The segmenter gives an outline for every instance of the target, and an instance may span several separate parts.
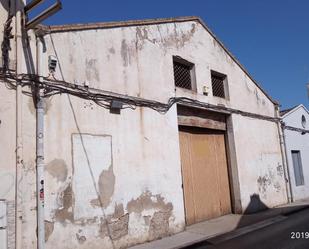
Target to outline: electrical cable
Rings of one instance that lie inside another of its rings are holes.
[[[282,127],[286,130],[295,131],[301,133],[303,135],[307,133],[309,133],[309,130],[299,128],[290,126],[286,126],[285,124],[282,124]]]
[[[83,99],[92,101],[103,108],[110,109],[113,101],[117,101],[123,104],[120,109],[135,109],[138,107],[144,107],[152,109],[163,114],[167,113],[173,105],[178,104],[206,109],[214,111],[219,111],[231,114],[237,114],[242,116],[274,122],[277,122],[281,119],[277,118],[243,111],[223,106],[214,105],[185,97],[172,97],[168,99],[167,103],[163,103],[158,101],[125,95],[103,90],[83,86],[82,83],[75,84],[61,80],[57,80],[51,75],[46,77],[33,74],[23,74],[17,75],[11,70],[7,70],[6,73],[0,74],[0,77],[9,89],[16,89],[17,84],[23,87],[27,87],[39,89],[43,89],[43,97],[46,98],[56,95],[66,93]],[[23,91],[23,94],[32,95],[32,92]]]

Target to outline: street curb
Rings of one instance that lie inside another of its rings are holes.
[[[302,211],[306,209],[309,209],[309,205],[303,205],[301,206],[297,206],[291,207],[291,210],[289,211],[283,212],[285,211],[281,211],[281,215],[288,216],[298,212]]]
[[[288,216],[298,212],[300,212],[306,209],[309,209],[309,205],[304,205],[294,206],[290,207],[290,211],[283,211],[285,210],[283,209],[287,207],[277,208],[281,210],[279,210],[270,218],[242,227],[232,231],[220,234],[214,235],[210,237],[205,237],[205,239],[201,239],[201,240],[190,243],[189,242],[185,245],[180,247],[176,247],[172,249],[185,249],[185,248],[193,246],[197,244],[204,244],[215,245],[223,242],[243,235],[260,229],[281,221],[282,221],[288,218]]]
[[[184,245],[178,247],[170,248],[173,249],[178,249],[195,248],[193,247],[199,244],[200,245],[215,245],[223,242],[243,235],[260,229],[284,220],[288,218],[287,217],[280,215],[279,216],[273,217],[241,228],[228,232],[221,234],[217,234],[210,237],[205,236],[205,237],[198,240],[189,242]]]
[[[180,236],[179,238],[176,238],[176,244],[175,241],[175,237],[173,242],[165,242],[161,243],[159,242],[165,239],[168,239],[169,237],[162,238],[162,240],[159,240],[134,246],[128,248],[145,249],[155,249],[159,248],[166,249],[185,249],[194,248],[194,246],[208,246],[213,247],[211,245],[215,246],[216,244],[238,237],[256,230],[258,230],[278,222],[288,219],[288,216],[293,214],[304,210],[309,208],[308,202],[302,205],[292,206],[281,206],[265,212],[268,212],[267,217],[268,217],[244,226],[237,229],[210,235],[208,235],[187,230],[177,234],[171,236],[171,237]],[[192,234],[192,236],[187,234]]]
[[[284,220],[288,218],[287,217],[281,215],[261,221],[254,224],[243,227],[227,233],[208,239],[207,242],[208,242],[215,245],[234,238],[241,236],[246,234],[260,229],[271,225],[273,224]]]

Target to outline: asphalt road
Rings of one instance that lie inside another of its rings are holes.
[[[251,232],[232,239],[220,242],[216,242],[216,238],[185,248],[189,249],[250,249],[309,249],[309,208],[295,213],[288,215],[286,219],[268,226]]]

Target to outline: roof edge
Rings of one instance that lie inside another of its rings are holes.
[[[309,116],[309,110],[302,104],[300,104],[296,106],[287,112],[283,115],[281,117],[282,119],[290,115],[294,112],[298,110],[299,108],[303,108],[308,114]]]
[[[200,17],[196,16],[183,16],[185,17],[162,18],[153,19],[137,20],[133,20],[114,22],[101,22],[95,23],[77,24],[55,25],[45,26],[47,25],[40,25],[40,28],[49,33],[54,33],[74,31],[78,31],[94,29],[103,29],[123,27],[137,26],[169,23],[182,22],[195,21],[200,23],[219,44],[223,49],[242,70],[253,82],[262,92],[275,106],[279,106],[279,102],[275,101],[260,85],[250,74],[240,62],[236,58],[215,35]]]
[[[197,21],[201,21],[200,17],[194,16],[185,16],[183,17],[161,18],[133,20],[121,21],[104,22],[86,23],[75,24],[53,25],[41,25],[41,29],[42,28],[46,31],[53,33],[72,31],[77,31],[93,29],[115,28],[120,27],[138,26],[147,25],[159,24],[168,23],[178,22]]]

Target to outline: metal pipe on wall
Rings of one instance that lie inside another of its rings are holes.
[[[22,103],[23,99],[22,88],[20,85],[17,85],[16,92],[16,167],[15,190],[15,249],[22,249],[22,212],[23,214],[22,205],[22,193],[18,192],[22,189],[20,185],[21,184],[23,164],[23,152],[22,129]],[[15,62],[16,72],[18,76],[22,71],[22,66],[21,62],[23,57],[22,36],[22,6],[26,0],[20,1],[16,0],[11,2],[14,3],[13,10],[15,14],[15,50],[16,48],[15,57]]]
[[[291,180],[289,165],[288,158],[288,153],[286,144],[286,140],[285,131],[282,125],[282,123],[281,122],[282,135],[284,150],[284,152],[286,160],[287,174],[289,187],[289,191],[290,201],[288,202],[294,202],[294,198],[292,189]]]
[[[37,194],[37,222],[38,230],[37,228],[38,238],[37,243],[38,249],[44,249],[45,243],[45,239],[44,216],[44,191],[45,193],[44,186],[44,103],[45,105],[44,99],[42,96],[42,89],[38,88],[36,90],[36,116],[37,120],[36,141],[36,154],[37,170],[36,174]],[[41,61],[42,43],[37,36],[36,42],[37,50],[36,54],[37,58],[37,75],[41,75]]]
[[[284,177],[286,189],[287,199],[288,203],[291,203],[293,200],[291,189],[290,178],[289,170],[288,166],[286,150],[285,141],[282,129],[281,124],[280,122],[277,122],[278,131],[280,147],[282,158],[283,167]],[[279,107],[278,105],[275,110],[276,116],[278,118],[280,118],[280,114]]]

